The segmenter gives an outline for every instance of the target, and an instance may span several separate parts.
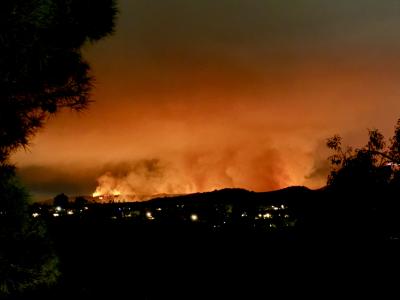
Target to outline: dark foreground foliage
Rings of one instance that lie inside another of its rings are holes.
[[[15,295],[20,295],[27,291],[41,287],[48,287],[55,284],[59,275],[58,260],[47,237],[44,221],[33,220],[27,212],[28,194],[19,182],[12,167],[2,167],[0,173],[0,272],[0,296]]]
[[[82,58],[81,49],[85,44],[99,40],[113,31],[116,12],[116,2],[111,0],[6,0],[1,2],[0,15],[0,297],[11,295],[20,296],[25,292],[55,283],[58,276],[57,259],[46,236],[45,224],[32,220],[26,209],[29,197],[16,178],[14,168],[9,165],[10,155],[18,149],[28,146],[30,140],[45,123],[49,116],[54,114],[64,108],[80,111],[88,105],[93,81],[88,63]]]

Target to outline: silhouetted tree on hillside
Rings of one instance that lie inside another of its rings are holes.
[[[61,206],[59,207],[65,208],[67,207],[69,203],[69,199],[68,196],[63,193],[54,197],[54,201],[53,202],[54,206]]]
[[[74,204],[76,207],[80,208],[88,204],[88,200],[81,196],[77,197],[76,198]]]
[[[369,130],[369,139],[366,145],[360,148],[355,148],[349,147],[343,148],[342,143],[342,138],[337,135],[327,140],[327,146],[335,152],[329,159],[332,167],[331,173],[328,178],[328,186],[339,189],[356,190],[360,189],[365,190],[378,189],[382,189],[394,184],[399,181],[400,151],[400,118],[395,128],[395,134],[387,143],[384,137],[377,129]]]
[[[400,203],[398,196],[400,189],[400,118],[395,126],[394,135],[387,141],[377,129],[369,130],[369,139],[366,145],[359,148],[343,147],[341,137],[337,135],[327,140],[327,146],[335,152],[330,158],[332,169],[328,179],[328,189],[333,192],[333,200],[330,204],[330,211],[334,207],[341,208],[335,211],[335,222],[344,224],[347,232],[351,228],[357,228],[359,234],[363,232],[374,234],[380,238],[387,238],[391,236],[400,234],[400,220],[398,216],[400,212]]]

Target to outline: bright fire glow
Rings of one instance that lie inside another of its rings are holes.
[[[96,188],[96,191],[92,194],[93,198],[97,198],[97,201],[104,202],[122,202],[127,200],[125,196],[127,195],[127,194],[116,188],[112,188],[105,186],[101,185]]]
[[[166,166],[153,162],[140,162],[130,166],[131,170],[122,176],[117,176],[108,171],[97,179],[98,186],[92,196],[101,202],[117,201],[115,202],[134,201],[143,201],[151,199],[155,197],[161,197],[171,195],[178,195],[192,193],[197,191],[193,185],[186,183],[186,179],[178,176],[173,172],[168,170]]]
[[[117,197],[121,195],[122,194],[119,190],[113,189],[111,191],[107,191],[107,192],[102,191],[102,189],[98,187],[94,193],[92,195],[93,197],[97,197],[101,198],[106,195],[114,196]]]

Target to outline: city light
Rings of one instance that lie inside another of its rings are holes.
[[[150,220],[154,220],[154,217],[153,217],[151,212],[146,212],[146,217]]]

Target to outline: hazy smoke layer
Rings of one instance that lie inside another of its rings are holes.
[[[253,190],[262,191],[280,188],[287,178],[278,153],[274,150],[265,150],[251,155],[240,149],[220,152],[196,154],[192,153],[181,157],[172,162],[156,159],[122,163],[118,165],[109,165],[108,170],[97,179],[98,185],[95,192],[95,196],[104,195],[125,195],[136,196],[140,200],[142,196],[164,194],[180,194],[198,192],[231,187],[243,187]]]

